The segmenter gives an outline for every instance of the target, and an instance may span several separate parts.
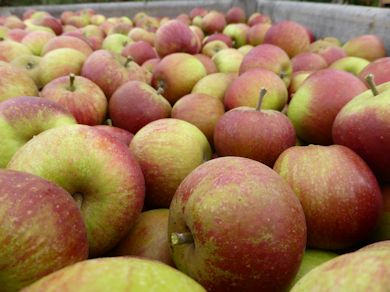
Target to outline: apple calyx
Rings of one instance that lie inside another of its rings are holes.
[[[113,121],[109,118],[105,120],[105,124],[109,126],[113,126],[112,122]]]
[[[74,73],[70,73],[69,76],[69,85],[68,90],[72,92],[74,92],[76,89],[74,84],[75,78],[76,77]]]
[[[27,70],[33,69],[35,67],[33,63],[29,62],[28,62],[25,67]]]
[[[260,89],[260,92],[258,102],[256,107],[256,111],[260,111],[261,110],[261,106],[263,102],[264,96],[266,95],[267,91],[264,87]]]
[[[289,75],[284,71],[281,71],[279,74],[279,76],[282,80]]]
[[[126,63],[125,61],[124,67],[127,67],[133,60],[133,59],[130,55],[126,57]]]
[[[81,209],[83,200],[83,197],[81,193],[79,192],[75,192],[73,195],[73,197],[79,209]]]
[[[171,246],[173,247],[177,245],[192,243],[194,242],[194,239],[191,233],[192,232],[182,232],[184,233],[172,232],[170,238]]]
[[[376,87],[376,85],[374,79],[374,75],[370,73],[371,74],[368,74],[365,78],[366,82],[368,83],[369,87],[371,90],[374,96],[377,96],[379,93]]]

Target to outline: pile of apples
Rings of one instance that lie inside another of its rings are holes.
[[[292,20],[272,23],[271,18],[257,11],[248,17],[240,7],[233,7],[226,13],[199,7],[173,18],[151,16],[141,11],[132,17],[106,17],[90,9],[63,12],[58,19],[44,11],[28,10],[21,16],[0,16],[0,291],[259,291],[388,291],[390,284],[390,61],[380,36],[362,34],[342,43],[334,36],[317,39],[309,29]]]

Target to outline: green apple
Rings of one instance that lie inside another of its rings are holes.
[[[239,48],[247,44],[247,35],[249,28],[249,26],[243,23],[233,23],[229,24],[224,28],[223,33],[231,38],[233,42],[233,46],[236,48]]]
[[[102,49],[110,51],[119,54],[121,54],[122,50],[129,44],[133,42],[127,35],[119,34],[115,33],[115,34],[108,35],[103,41],[102,45]]]
[[[244,58],[244,54],[236,49],[231,48],[227,48],[219,51],[214,55],[213,55],[212,59],[216,65],[218,70],[218,72],[229,73],[238,73],[240,68],[240,66]]]
[[[341,58],[330,64],[329,68],[331,68],[341,70],[352,73],[356,76],[358,76],[363,69],[371,63],[367,60],[359,57],[348,56],[350,57],[347,57]]]
[[[199,80],[192,89],[192,93],[200,93],[209,95],[217,98],[222,101],[223,101],[226,91],[229,86],[236,77],[237,79],[237,73],[214,73],[206,76]]]

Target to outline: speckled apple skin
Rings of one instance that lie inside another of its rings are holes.
[[[76,289],[79,291],[109,291],[124,292],[133,291],[135,292],[148,291],[170,292],[171,291],[206,292],[207,291],[191,278],[171,267],[156,261],[132,257],[117,257],[113,258],[102,258],[85,261],[79,263],[65,268],[44,278],[21,291],[26,292],[38,292],[42,291],[51,292],[57,291],[72,292]]]
[[[173,199],[170,210],[168,235],[174,232],[191,232],[195,242],[171,247],[174,261],[178,269],[189,275],[200,283],[209,291],[285,291],[297,272],[306,245],[306,226],[302,207],[288,184],[270,168],[256,161],[238,157],[215,158],[195,169],[180,185]]]
[[[126,130],[117,127],[106,125],[96,125],[94,127],[105,133],[114,138],[119,140],[125,144],[127,146],[129,146],[131,141],[134,136],[135,135],[131,133]]]
[[[100,255],[114,247],[129,230],[140,213],[143,206],[145,188],[143,175],[137,162],[126,146],[118,140],[114,139],[92,127],[84,125],[72,125],[48,130],[35,137],[22,147],[13,157],[8,165],[9,169],[24,171],[40,176],[56,183],[61,186],[71,194],[82,193],[82,201],[81,210],[87,229],[90,248],[90,258]]]
[[[367,165],[358,155],[348,148],[340,145],[324,146],[312,145],[310,146],[296,146],[288,149],[281,154],[274,166],[274,170],[282,176],[292,188],[302,204],[305,214],[308,232],[308,246],[328,250],[336,250],[350,247],[366,239],[376,226],[382,207],[381,191],[374,175]]]
[[[2,291],[17,291],[48,274],[79,261],[85,260],[88,256],[88,245],[86,229],[80,212],[76,204],[71,197],[65,190],[54,184],[39,177],[26,173],[0,169],[0,212],[1,216],[0,231],[0,243],[2,247],[0,254],[0,279]]]
[[[324,69],[311,74],[298,89],[289,103],[288,116],[295,128],[298,136],[309,143],[324,145],[329,145],[333,143],[332,138],[332,126],[336,116],[343,106],[356,96],[367,90],[365,84],[356,77],[350,73],[334,69]]]
[[[5,168],[16,151],[36,135],[51,128],[67,125],[75,124],[77,123],[71,113],[57,103],[53,101],[37,97],[29,96],[19,96],[0,103],[0,142],[0,167]]]
[[[365,78],[369,73],[373,74],[373,79],[376,85],[379,85],[386,82],[390,81],[390,57],[386,57],[384,58],[380,58],[372,62],[363,69],[359,74],[359,78],[364,82],[366,82]]]

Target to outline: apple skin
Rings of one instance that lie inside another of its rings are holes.
[[[297,272],[304,252],[306,240],[306,226],[302,208],[292,190],[282,178],[266,166],[256,161],[239,157],[224,157],[214,159],[198,167],[181,183],[174,196],[170,209],[168,233],[171,237],[173,232],[191,232],[195,242],[181,245],[171,245],[172,255],[177,268],[194,278],[209,291],[285,291]]]
[[[112,120],[114,126],[124,129],[132,133],[135,133],[152,121],[165,118],[169,118],[171,113],[171,106],[168,101],[153,88],[141,81],[130,81],[125,83],[116,90],[110,99],[109,104],[109,115]]]
[[[310,43],[309,35],[304,27],[296,22],[286,20],[275,24],[268,30],[265,36],[264,43],[272,44],[278,46],[284,50],[291,58],[299,54],[308,50]]]
[[[261,68],[269,70],[280,76],[280,77],[288,87],[291,81],[292,67],[292,63],[289,57],[284,50],[276,46],[268,44],[263,44],[257,46],[250,51],[245,56],[241,64],[239,71],[240,75],[252,69]]]
[[[1,61],[10,62],[16,58],[21,56],[24,55],[32,55],[32,53],[27,46],[18,42],[17,42],[10,40],[3,40],[5,41],[0,41],[0,59]]]
[[[2,248],[0,255],[1,265],[0,271],[2,284],[2,291],[16,291],[38,280],[44,276],[71,264],[84,260],[88,257],[88,245],[86,229],[79,209],[69,194],[58,186],[39,177],[29,174],[10,170],[0,169],[0,194],[2,218],[0,226],[0,241]]]
[[[291,292],[316,291],[320,292],[329,291],[338,291],[342,292],[353,291],[386,291],[390,285],[390,253],[387,245],[386,249],[380,250],[375,248],[366,250],[362,249],[355,252],[345,254],[337,257],[319,266],[308,273],[292,288]]]
[[[128,44],[132,43],[132,40],[126,35],[116,33],[106,36],[102,43],[102,49],[110,51],[117,54],[121,54],[123,50]]]
[[[138,42],[131,43],[124,47],[121,53],[122,56],[126,57],[131,56],[135,62],[139,65],[141,65],[146,61],[150,59],[153,59],[158,57],[156,52],[154,48],[148,43],[144,41],[136,41]]]
[[[209,12],[202,18],[202,20],[201,27],[205,34],[209,35],[218,32],[222,32],[227,23],[226,22],[225,15],[222,13],[214,10]]]
[[[290,102],[293,96],[306,79],[314,72],[312,71],[297,71],[299,72],[294,72],[291,77],[291,82],[288,89],[289,94],[289,98],[288,102]]]
[[[87,57],[93,52],[92,48],[85,42],[78,38],[71,36],[59,36],[51,39],[43,46],[41,54],[44,55],[51,51],[62,48],[69,48],[74,49],[82,53]]]
[[[177,20],[171,20],[166,23],[159,28],[156,33],[155,38],[155,47],[158,55],[162,58],[170,54],[180,52],[192,54],[197,54],[200,50],[200,44],[199,40],[194,32],[185,24]]]
[[[133,28],[133,24],[129,23],[125,23],[121,22],[119,23],[117,23],[112,26],[107,33],[107,35],[114,34],[119,34],[128,35],[129,31]]]
[[[206,94],[198,93],[192,93],[185,96],[176,102],[172,109],[172,118],[183,120],[188,122],[196,126],[201,130],[208,140],[211,146],[213,143],[214,129],[217,123],[220,118],[225,113],[224,106],[223,102],[217,98],[210,96]]]
[[[200,61],[201,61],[205,68],[207,73],[207,75],[215,73],[217,73],[217,68],[215,64],[211,58],[203,54],[195,54],[197,55],[193,55]]]
[[[42,54],[42,49],[47,42],[55,37],[55,35],[51,33],[43,31],[32,31],[34,32],[29,32],[21,41],[21,43],[28,47],[34,55],[39,56],[43,55]]]
[[[129,232],[113,250],[112,254],[116,256],[134,256],[146,258],[159,261],[166,264],[175,267],[171,256],[167,233],[168,225],[169,209],[155,209],[147,211],[141,213],[133,227]]]
[[[41,97],[52,100],[63,106],[65,108],[74,116],[79,124],[85,124],[91,126],[101,124],[105,118],[107,110],[107,100],[102,90],[94,83],[88,79],[81,76],[74,77],[73,85],[70,85],[70,76],[62,76],[50,82],[44,87],[40,93]]]
[[[121,141],[112,138],[91,126],[81,125],[71,125],[50,129],[36,136],[17,151],[6,168],[32,173],[56,183],[65,189],[73,196],[80,207],[87,228],[89,247],[89,257],[95,257],[101,255],[114,247],[129,230],[142,210],[145,190],[144,180],[141,169],[134,157],[128,149]],[[111,166],[107,170],[107,165]]]
[[[249,28],[249,26],[243,23],[231,23],[226,26],[223,30],[223,34],[227,35],[232,39],[233,47],[238,48],[239,48],[247,44],[247,35]]]
[[[253,13],[248,19],[248,24],[249,26],[253,26],[257,24],[264,24],[262,23],[270,24],[272,23],[271,19],[267,15],[263,15],[257,12],[255,13]]]
[[[365,162],[354,152],[345,146],[337,145],[326,146],[314,145],[308,146],[294,146],[284,151],[275,162],[274,170],[284,178],[294,191],[301,203],[304,211],[307,225],[307,243],[308,247],[330,250],[336,250],[351,247],[366,239],[376,226],[382,207],[382,200],[380,188],[374,175]]]
[[[217,73],[209,74],[198,81],[192,89],[192,93],[200,93],[209,95],[217,98],[223,102],[226,90],[232,82],[239,76],[235,73]]]
[[[381,182],[386,183],[390,182],[390,154],[388,150],[390,146],[390,121],[389,117],[390,111],[390,94],[389,90],[390,82],[381,84],[378,88],[379,94],[375,96],[369,90],[355,97],[342,108],[335,118],[333,125],[332,133],[334,142],[348,147],[360,155],[368,164]]]
[[[89,79],[99,86],[103,91],[108,99],[120,86],[128,81],[135,80],[142,81],[149,84],[151,75],[148,71],[134,62],[130,62],[126,64],[126,58],[106,50],[99,50],[92,53],[86,60],[81,71],[81,75]]]
[[[322,45],[315,48],[311,49],[311,51],[320,55],[325,59],[328,64],[329,65],[341,58],[347,57],[347,55],[345,51],[340,47],[327,44],[329,45],[322,46]]]
[[[143,68],[152,74],[153,74],[155,68],[160,61],[162,59],[158,58],[152,58],[154,59],[150,59],[144,62],[141,67]]]
[[[164,90],[164,97],[172,104],[185,95],[190,93],[195,84],[201,79],[207,75],[207,72],[202,62],[195,57],[186,53],[173,53],[163,58],[155,67],[152,78],[152,86],[157,89],[161,86]]]
[[[32,24],[39,26],[42,26],[50,28],[56,35],[60,35],[63,31],[62,25],[60,21],[54,17],[49,15],[47,15],[45,16],[33,19],[32,20]]]
[[[10,29],[7,33],[7,39],[18,42],[20,43],[23,38],[30,32],[28,31],[23,29],[17,28],[13,28],[15,29]]]
[[[205,16],[208,12],[208,10],[206,8],[202,7],[196,7],[192,9],[189,14],[192,19],[196,17],[197,16]]]
[[[133,41],[143,41],[147,42],[151,45],[154,46],[155,37],[155,33],[151,32],[148,31],[142,28],[141,28],[136,27],[131,30],[130,31],[128,35]]]
[[[204,38],[205,38],[204,34],[200,27],[192,25],[190,26],[189,27],[194,34],[198,37],[200,46],[201,46],[202,43]]]
[[[323,69],[311,74],[298,89],[289,103],[289,107],[287,113],[295,128],[298,136],[307,142],[315,144],[326,145],[332,144],[332,126],[337,114],[345,104],[359,94],[367,90],[365,84],[356,77],[350,73],[334,69]]]
[[[224,42],[227,46],[228,47],[232,47],[233,45],[232,40],[230,37],[230,36],[220,33],[214,33],[204,38],[203,45],[205,45],[210,42],[217,40]]]
[[[302,71],[315,71],[326,68],[328,67],[328,63],[326,61],[321,55],[314,53],[308,52],[304,52],[306,53],[301,53],[293,57],[291,60],[293,72]]]
[[[306,274],[313,269],[328,261],[333,259],[339,255],[335,253],[328,251],[312,249],[306,249],[303,258],[298,272],[290,286],[291,288]]]
[[[95,125],[97,126],[93,126],[111,137],[115,139],[117,139],[123,143],[127,146],[129,146],[132,139],[133,139],[134,135],[126,130],[116,127],[108,125]]]
[[[225,108],[229,110],[241,106],[247,106],[255,108],[258,102],[260,89],[263,87],[267,90],[267,94],[264,98],[261,108],[264,109],[269,109],[282,110],[287,101],[288,95],[287,89],[284,82],[274,72],[264,69],[259,68],[250,70],[242,74],[232,82],[226,91],[224,99]]]
[[[229,9],[226,14],[226,20],[228,24],[235,23],[245,23],[246,21],[246,16],[245,12],[242,8],[238,7],[233,7]]]
[[[376,85],[377,85],[390,81],[390,57],[386,57],[384,58],[380,58],[372,62],[365,67],[359,74],[359,78],[368,85],[365,80],[366,76],[371,73],[372,75],[373,73],[373,78]]]
[[[379,36],[373,35],[360,35],[362,36],[355,37],[346,42],[343,47],[348,56],[353,56],[363,58],[372,61],[386,56],[386,52],[385,47],[383,41]]]
[[[283,151],[295,145],[296,141],[296,137],[294,127],[286,116],[278,111],[270,110],[258,110],[248,107],[238,107],[227,112],[219,119],[215,127],[214,134],[214,142],[216,151],[219,156],[236,156],[249,158],[260,162],[270,167],[272,167],[279,156]]]
[[[371,63],[367,60],[359,57],[355,57],[349,56],[350,57],[345,57],[337,60],[330,65],[329,68],[331,68],[345,71],[353,74],[357,77],[363,69],[368,65]]]
[[[6,62],[0,61],[0,102],[12,98],[19,96],[38,96],[38,89],[33,79],[29,76],[27,72],[12,65]]]
[[[387,240],[389,245],[390,243],[390,185],[389,185],[382,186],[383,209],[382,210],[379,221],[371,238],[374,242],[383,241]]]
[[[207,291],[194,280],[173,268],[157,261],[133,257],[115,257],[113,258],[103,258],[88,260],[65,268],[45,277],[22,290],[24,292],[34,292],[43,291],[52,292],[57,291],[70,292],[76,289],[79,291],[90,291],[113,290],[118,292],[135,291],[146,291],[154,287],[160,291],[172,291],[205,292]]]
[[[41,88],[42,86],[40,79],[40,67],[41,57],[36,56],[32,55],[23,55],[21,56],[16,58],[12,61],[10,63],[15,66],[22,70],[24,70],[32,79],[38,88]]]
[[[229,73],[238,73],[239,69],[245,55],[236,49],[230,48],[226,48],[228,49],[223,49],[214,54],[212,58],[218,70],[218,72]]]
[[[205,161],[210,159],[211,155],[211,149],[206,137],[197,127],[185,121],[170,118],[157,120],[150,123],[137,132],[130,145],[130,149],[137,159],[141,167],[145,177],[146,187],[146,204],[151,207],[162,208],[168,208],[178,186],[187,175],[194,169]]]
[[[208,42],[204,45],[201,52],[205,55],[211,58],[215,55],[222,50],[227,49],[229,48],[227,44],[224,42],[220,40],[213,40],[215,41]]]
[[[62,76],[66,76],[72,73],[78,76],[86,59],[85,55],[79,51],[71,48],[60,48],[49,52],[42,57],[40,64],[40,82],[42,86],[44,86],[53,80],[58,78]],[[72,59],[72,62],[68,61]]]
[[[264,43],[265,36],[268,30],[271,26],[271,24],[261,23],[255,25],[250,27],[247,33],[247,43],[251,45],[256,46]]]

